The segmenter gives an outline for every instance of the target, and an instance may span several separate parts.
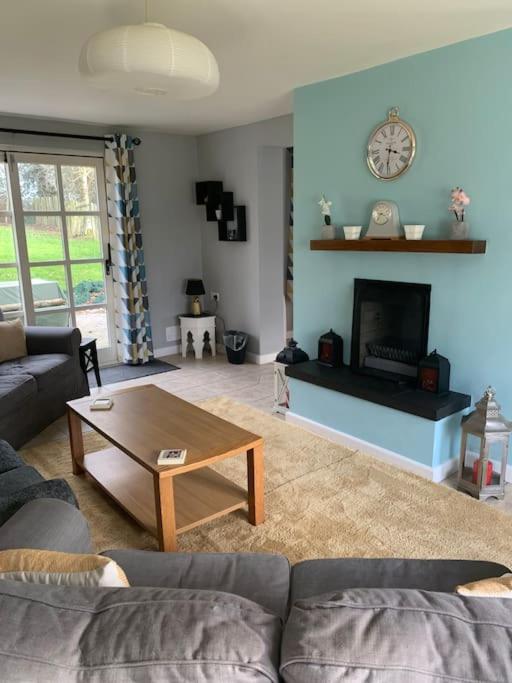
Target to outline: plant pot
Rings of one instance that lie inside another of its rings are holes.
[[[347,240],[358,240],[361,234],[362,226],[344,226],[343,228],[346,241]]]
[[[335,226],[332,224],[329,225],[325,224],[322,227],[321,235],[323,240],[331,240],[335,239]]]
[[[425,225],[404,225],[405,236],[407,240],[421,240],[425,229]]]
[[[469,223],[465,221],[454,221],[451,225],[450,237],[454,240],[463,240],[469,238]]]

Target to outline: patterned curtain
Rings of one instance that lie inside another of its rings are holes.
[[[123,134],[114,136],[105,142],[105,168],[108,211],[115,299],[115,322],[117,341],[122,350],[122,362],[134,365],[148,363],[153,358],[153,348],[140,220],[138,195],[134,159],[134,145],[131,137]]]
[[[286,282],[286,293],[287,299],[291,302],[293,302],[293,226],[294,222],[293,217],[294,213],[293,190],[293,148],[287,148],[288,158],[288,180],[289,186],[288,190],[289,208],[289,212],[287,248],[287,259]]]

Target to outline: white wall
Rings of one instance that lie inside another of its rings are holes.
[[[275,353],[282,347],[284,340],[283,260],[284,190],[284,150],[293,144],[292,115],[269,120],[198,137],[198,164],[200,180],[223,180],[226,191],[233,191],[235,202],[246,206],[248,239],[246,243],[218,242],[217,224],[205,222],[204,207],[198,207],[198,215],[202,223],[203,253],[203,274],[207,291],[218,291],[221,296],[219,314],[224,318],[227,327],[242,329],[250,334],[249,351],[258,354]]]

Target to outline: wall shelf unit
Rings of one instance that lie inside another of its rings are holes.
[[[361,252],[386,252],[409,253],[434,253],[457,254],[485,254],[487,244],[486,240],[410,240],[403,239],[391,240],[355,240],[335,239],[333,240],[311,240],[310,249],[314,251],[338,251]]]

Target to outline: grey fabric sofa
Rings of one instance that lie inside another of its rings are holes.
[[[28,356],[0,364],[0,436],[17,448],[25,443],[54,420],[64,414],[67,401],[87,395],[89,391],[87,380],[80,366],[79,357],[79,348],[81,339],[80,330],[66,327],[25,327]],[[0,320],[4,319],[1,310]]]
[[[21,458],[7,442],[0,439],[0,525],[4,523],[20,508],[26,503],[39,498],[50,498],[62,500],[77,508],[79,506],[72,490],[64,479],[45,480],[35,468],[26,465]]]
[[[355,683],[418,683],[504,681],[512,680],[512,612],[510,600],[467,598],[453,593],[457,584],[503,574],[508,568],[494,563],[450,560],[338,559],[303,561],[291,568],[285,556],[249,553],[162,553],[132,550],[113,550],[105,553],[125,569],[131,588],[68,588],[0,581],[0,668],[2,681],[35,681],[104,683],[160,681],[230,683],[262,682],[321,683],[344,681]],[[37,499],[23,506],[0,529],[0,547],[39,547],[70,552],[90,552],[87,524],[78,509],[61,500]]]

